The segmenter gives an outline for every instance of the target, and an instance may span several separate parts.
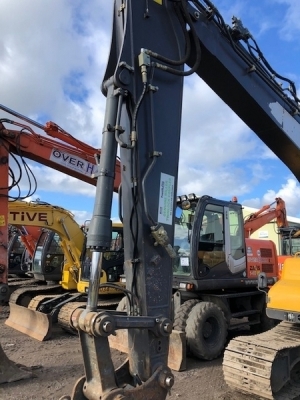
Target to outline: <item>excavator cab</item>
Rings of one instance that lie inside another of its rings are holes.
[[[176,211],[175,222],[174,248],[177,253],[173,268],[174,282],[174,289],[196,291],[211,288],[212,282],[215,289],[225,289],[238,286],[256,287],[259,273],[264,272],[272,284],[277,272],[277,256],[274,242],[244,238],[244,224],[242,207],[238,202],[223,201],[207,196],[198,197],[192,194],[187,196],[180,196],[177,200],[177,207],[181,208],[181,215]]]
[[[64,262],[64,253],[59,243],[60,239],[59,235],[53,231],[48,231],[44,230],[41,234],[37,244],[36,249],[33,260],[32,267],[32,273],[35,279],[38,279],[42,281],[52,281],[59,282],[62,277],[62,269]]]
[[[287,256],[294,256],[295,254],[300,252],[300,233],[299,228],[291,227],[286,227],[281,229],[280,228],[281,242],[281,254]]]
[[[25,277],[28,267],[25,261],[28,257],[26,255],[26,249],[24,244],[21,240],[19,232],[16,229],[10,232],[8,248],[8,260],[9,264],[8,273],[11,274],[16,275],[20,277]]]
[[[300,232],[297,227],[287,226],[288,227],[283,227],[279,229],[280,241],[280,253],[278,256],[278,263],[279,269],[278,273],[280,278],[281,278],[283,266],[287,258],[293,257],[300,254]]]
[[[246,256],[245,241],[243,235],[243,223],[242,208],[240,204],[236,203],[230,203],[214,199],[208,196],[199,197],[192,195],[179,197],[177,204],[182,210],[180,218],[175,217],[175,230],[174,247],[177,252],[177,257],[174,263],[174,274],[175,284],[179,289],[185,287],[184,280],[189,287],[200,288],[201,282],[205,285],[206,279],[228,279],[233,277],[242,277],[246,269]]]

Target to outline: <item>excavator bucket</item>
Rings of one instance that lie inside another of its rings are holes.
[[[182,371],[186,369],[186,340],[185,333],[181,331],[173,330],[170,336],[169,350],[168,363],[169,368],[175,371]],[[124,353],[129,353],[128,348],[128,331],[124,329],[116,330],[116,335],[109,335],[109,341],[110,347],[118,350]]]
[[[0,344],[0,384],[5,383],[14,382],[19,380],[28,379],[35,377],[35,375],[30,371],[32,370],[25,368],[27,367],[19,366],[10,360],[9,360]]]
[[[9,317],[5,322],[6,325],[23,333],[31,337],[40,341],[44,341],[50,338],[52,333],[52,319],[51,315],[42,313],[38,311],[32,310],[25,307],[10,303],[10,313]]]

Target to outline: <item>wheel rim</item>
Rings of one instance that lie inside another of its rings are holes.
[[[212,317],[209,317],[205,322],[203,328],[203,333],[202,331],[203,337],[208,344],[209,344],[215,340],[218,334],[218,323],[216,319]]]

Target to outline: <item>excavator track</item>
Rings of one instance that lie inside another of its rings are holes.
[[[26,277],[11,276],[9,277],[8,278],[8,284],[15,282],[25,282],[29,280],[30,280],[31,282],[32,278]],[[39,281],[37,280],[36,280],[37,282]]]
[[[40,280],[34,279],[26,279],[14,278],[10,278],[12,279],[8,281],[10,295],[9,302],[11,301],[11,298],[15,292],[19,289],[34,285],[38,285],[42,282]]]
[[[223,366],[224,379],[229,387],[251,396],[253,398],[283,400],[293,400],[300,399],[300,324],[292,324],[284,321],[272,329],[261,334],[250,336],[240,336],[230,341],[224,353]]]
[[[49,292],[49,293],[54,290],[61,289],[61,286],[57,284],[49,285],[44,284],[46,285],[39,285],[33,286],[27,285],[23,287],[19,288],[12,293],[9,300],[10,306],[13,304],[22,305],[27,307],[30,301],[34,296],[35,298],[35,293],[40,292]],[[24,301],[25,297],[27,301]],[[30,299],[29,301],[27,300]]]
[[[72,334],[77,334],[77,331],[73,328],[71,324],[72,316],[75,310],[79,308],[85,308],[86,306],[86,302],[72,302],[64,305],[60,310],[58,316],[58,323],[59,325],[63,330]],[[110,299],[106,301],[107,300],[102,300],[98,301],[98,307],[100,308],[104,308],[115,307],[119,304],[120,300],[120,296],[116,298]]]

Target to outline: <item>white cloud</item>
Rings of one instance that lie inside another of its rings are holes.
[[[286,203],[287,214],[290,216],[300,217],[299,201],[300,195],[300,187],[298,182],[293,178],[288,178],[286,182],[282,184],[280,189],[276,192],[273,190],[268,190],[263,197],[263,202],[267,204],[273,202],[276,197],[281,197]]]
[[[88,226],[89,220],[90,222],[92,216],[91,212],[89,212],[81,210],[70,210],[71,212],[74,216],[74,218],[79,225],[87,224]]]
[[[109,14],[110,5],[103,6],[94,0],[84,5],[77,1],[72,2],[56,0],[48,1],[46,5],[39,0],[30,0],[25,3],[21,3],[17,1],[2,0],[0,4],[0,80],[2,91],[1,102],[8,107],[33,118],[41,117],[45,122],[45,117],[54,121],[75,136],[82,138],[96,147],[100,147],[104,105],[104,98],[100,91],[100,85],[106,63],[110,41]],[[73,84],[74,96],[86,96],[80,105],[65,91],[76,77],[76,88]]]
[[[295,35],[296,36],[300,37],[300,5],[299,1],[289,0],[276,0],[276,2],[282,4],[286,5],[286,11],[280,23],[281,29],[280,27],[280,32],[282,36],[285,40],[291,41],[296,39]]]
[[[106,100],[99,90],[107,62],[111,31],[112,2],[93,0],[86,2],[78,0],[53,0],[49,1],[29,0],[22,2],[15,0],[0,0],[0,69],[1,103],[32,118],[45,122],[50,119],[75,136],[97,148],[101,147],[102,127]],[[257,185],[273,176],[272,168],[267,162],[277,160],[273,153],[263,145],[238,117],[224,104],[200,78],[195,76],[187,78],[184,92],[182,129],[179,168],[179,193],[194,193],[223,197],[249,195],[253,204],[260,202],[254,192]],[[38,182],[38,190],[67,194],[72,193],[93,198],[96,189],[89,185],[45,167],[34,165],[32,167]],[[248,12],[253,18],[259,16],[257,32],[263,37],[263,33],[275,28],[272,14],[258,14],[259,5],[251,2],[217,0],[216,5],[228,23],[232,15],[243,18]],[[299,3],[291,0],[276,0],[287,6],[285,16],[276,24],[282,26],[282,34],[285,39],[291,39],[292,35],[299,32]],[[290,198],[292,190],[288,180],[282,187],[287,198],[288,208],[298,213]],[[75,211],[81,220],[89,214],[85,211]],[[260,203],[272,197],[273,193],[268,191]],[[293,196],[299,199],[298,185]],[[28,183],[21,182],[23,188],[28,187]]]
[[[277,197],[281,197],[285,201],[287,214],[289,216],[296,217],[300,217],[299,201],[300,195],[300,186],[298,182],[292,177],[288,177],[285,182],[280,185],[280,189],[276,191],[272,189],[268,189],[261,198],[251,198],[244,201],[243,204],[247,206],[259,209],[265,205],[274,203],[274,202]]]
[[[95,197],[95,187],[91,185],[81,181],[78,185],[78,179],[69,176],[52,169],[44,166],[34,165],[29,163],[28,164],[38,183],[38,191],[46,191],[54,193],[61,193],[69,195],[72,194],[72,195],[76,194],[91,197]],[[29,187],[28,181],[26,179],[22,179],[20,186],[22,191],[23,192],[27,191]],[[30,196],[36,198],[36,194]],[[43,201],[47,201],[46,199],[42,199]]]

